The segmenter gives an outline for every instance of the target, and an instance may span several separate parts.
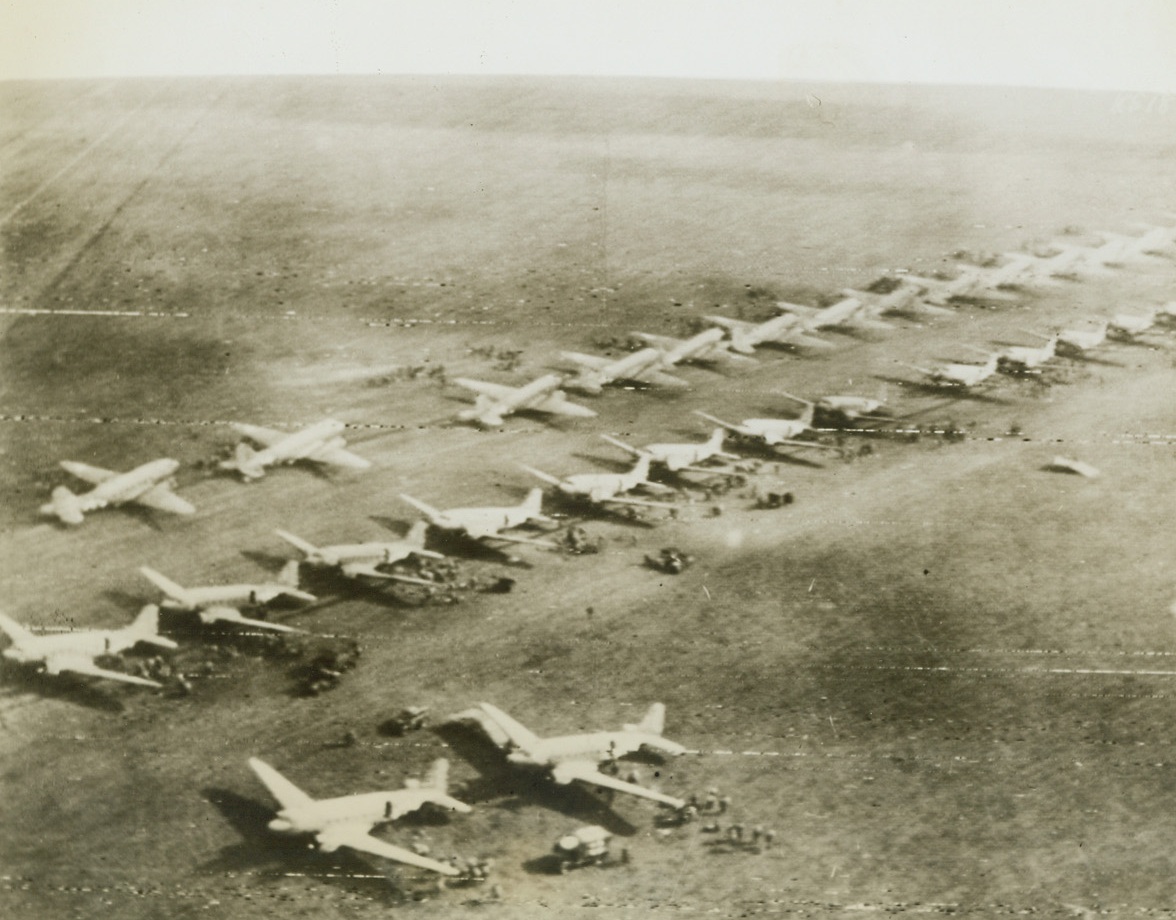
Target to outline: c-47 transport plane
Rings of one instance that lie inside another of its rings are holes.
[[[536,488],[531,490],[520,505],[500,507],[469,507],[440,510],[408,495],[401,493],[400,498],[424,514],[428,524],[442,530],[461,533],[473,540],[497,540],[510,543],[530,544],[547,548],[555,548],[556,544],[545,540],[506,534],[503,531],[530,524],[554,524],[555,520],[541,513],[542,489]]]
[[[172,492],[172,483],[168,482],[180,465],[177,460],[162,458],[144,464],[128,472],[120,473],[73,461],[61,461],[61,467],[75,476],[95,485],[89,492],[77,495],[65,486],[56,487],[51,494],[51,501],[40,508],[41,513],[58,517],[64,523],[79,524],[83,521],[85,512],[130,502],[154,509],[177,514],[189,515],[195,513],[195,507]]]
[[[539,378],[521,387],[515,387],[464,378],[455,378],[453,382],[477,393],[474,407],[457,413],[459,420],[476,422],[487,427],[498,427],[504,424],[504,417],[518,411],[528,411],[585,418],[595,417],[597,413],[591,409],[568,400],[561,387],[563,379],[560,375],[550,374]]]
[[[977,386],[992,377],[997,371],[1000,355],[996,353],[984,352],[988,358],[983,364],[971,364],[951,362],[942,363],[934,368],[928,368],[908,364],[904,365],[925,375],[932,386],[943,387],[958,387],[966,389]]]
[[[615,381],[630,381],[670,387],[684,388],[688,386],[687,382],[664,371],[667,362],[663,353],[656,348],[648,347],[616,359],[566,351],[560,353],[563,358],[578,365],[580,369],[576,376],[567,380],[565,384],[568,388],[595,395],[601,393],[604,386]]]
[[[540,479],[554,486],[562,493],[572,498],[585,500],[595,505],[610,504],[673,509],[677,507],[673,504],[626,497],[623,494],[640,487],[661,492],[673,492],[673,488],[648,480],[652,456],[642,453],[630,470],[622,473],[596,473],[572,475],[562,479],[532,467],[523,465],[523,469]]]
[[[254,607],[263,606],[282,596],[288,596],[310,602],[316,601],[315,595],[299,590],[294,583],[236,584],[189,588],[184,588],[153,569],[143,565],[139,570],[142,575],[164,592],[165,596],[160,605],[164,609],[195,613],[203,624],[223,622],[282,632],[301,632],[301,630],[264,620],[245,617],[239,608],[242,604]],[[289,580],[296,583],[297,562],[291,561],[288,565],[293,575]]]
[[[661,465],[671,472],[698,472],[711,474],[722,471],[720,469],[703,467],[699,465],[713,458],[735,461],[742,459],[737,455],[723,452],[722,447],[726,431],[722,428],[716,428],[709,439],[703,442],[687,443],[655,443],[638,448],[608,435],[602,435],[603,439],[636,456],[649,455],[654,463]]]
[[[369,833],[373,827],[393,821],[430,803],[452,810],[467,813],[473,809],[447,794],[448,761],[438,759],[423,780],[408,779],[403,789],[358,794],[326,799],[314,799],[260,759],[250,758],[249,765],[282,807],[267,827],[278,833],[313,835],[319,851],[330,853],[343,847],[450,876],[460,874],[454,866],[434,860],[376,838]]]
[[[724,340],[722,329],[707,329],[687,339],[683,339],[641,332],[631,333],[634,339],[647,343],[660,351],[665,366],[672,366],[684,362],[713,362],[737,360],[745,362],[755,360],[744,355],[731,354],[731,343]]]
[[[221,469],[239,472],[246,481],[262,478],[266,466],[280,463],[287,464],[302,461],[310,461],[355,469],[367,469],[372,465],[369,461],[344,449],[347,443],[341,435],[346,426],[343,422],[329,419],[312,424],[295,432],[284,432],[264,427],[232,422],[231,427],[239,433],[263,446],[264,450],[256,451],[243,442],[237,445],[234,458],[219,463]]]
[[[147,604],[129,626],[112,630],[84,630],[38,635],[0,613],[0,627],[13,643],[2,652],[4,658],[24,664],[41,664],[46,674],[53,675],[68,672],[157,688],[162,685],[155,681],[98,667],[93,661],[100,656],[117,654],[142,642],[169,649],[177,648],[176,642],[158,635],[158,606]]]
[[[666,756],[678,756],[685,752],[684,746],[663,737],[665,709],[663,704],[654,702],[640,723],[624,725],[620,731],[605,731],[541,738],[492,704],[482,702],[477,708],[455,716],[455,720],[472,720],[479,723],[493,742],[507,751],[507,760],[513,764],[539,767],[547,770],[555,783],[564,784],[576,781],[646,798],[676,808],[683,808],[685,801],[599,771],[598,765],[644,749]]]
[[[790,400],[803,404],[805,408],[801,415],[795,418],[784,419],[778,418],[763,418],[745,419],[739,424],[727,422],[701,411],[695,411],[696,415],[722,427],[747,440],[758,440],[768,447],[784,445],[805,448],[830,450],[835,449],[817,442],[798,440],[798,436],[812,429],[816,407],[815,403],[781,391],[779,394]]]
[[[392,580],[405,583],[431,586],[435,583],[426,580],[380,570],[377,566],[394,564],[415,555],[427,558],[443,559],[443,555],[424,548],[426,525],[422,521],[412,527],[402,540],[387,542],[370,542],[358,544],[346,544],[318,547],[289,532],[279,529],[275,531],[276,535],[303,552],[305,563],[334,569],[348,578],[368,578]]]

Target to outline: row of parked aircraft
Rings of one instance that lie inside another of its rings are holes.
[[[757,323],[716,315],[702,317],[711,326],[686,340],[636,331],[631,336],[645,347],[618,358],[565,351],[560,355],[579,369],[574,375],[547,374],[518,388],[461,377],[454,382],[477,393],[474,407],[459,412],[458,419],[498,428],[509,414],[521,411],[577,417],[594,417],[597,412],[568,398],[567,389],[596,396],[611,382],[634,382],[663,387],[686,387],[687,382],[669,372],[683,362],[752,361],[756,347],[767,344],[811,348],[830,347],[817,333],[830,328],[886,329],[893,327],[880,317],[887,314],[946,313],[950,305],[961,300],[1012,301],[1018,297],[1010,288],[1054,285],[1056,276],[1072,278],[1109,273],[1108,266],[1147,260],[1176,243],[1176,227],[1153,227],[1138,237],[1103,232],[1103,241],[1097,247],[1058,243],[1050,254],[1004,253],[1002,263],[992,266],[961,265],[951,278],[928,278],[905,272],[866,291],[843,289],[840,300],[823,309],[778,301],[779,315]],[[987,375],[970,365],[952,365],[940,370],[919,369],[934,380],[971,386]],[[1120,316],[1110,321],[1111,327],[1130,328],[1132,318]]]
[[[1156,228],[1138,237],[1106,236],[1098,247],[1062,246],[1048,256],[1009,253],[998,267],[964,267],[951,280],[902,275],[887,290],[843,291],[841,300],[822,309],[781,302],[779,315],[757,324],[719,316],[705,317],[712,327],[684,340],[638,332],[643,347],[618,359],[564,351],[563,358],[579,367],[575,376],[549,374],[518,388],[461,378],[455,382],[477,393],[475,405],[459,414],[460,419],[494,427],[519,410],[592,418],[597,413],[568,399],[565,388],[593,395],[620,379],[678,388],[688,384],[669,371],[685,361],[753,361],[756,347],[768,344],[826,348],[818,333],[831,327],[889,328],[881,317],[891,313],[939,313],[960,298],[1011,299],[1007,286],[1051,283],[1054,275],[1097,273],[1176,243],[1176,228]],[[551,541],[511,532],[524,526],[555,524],[542,510],[543,490],[537,487],[517,506],[437,508],[407,494],[400,497],[424,516],[401,540],[317,546],[283,529],[275,534],[300,552],[272,583],[184,587],[145,565],[139,572],[163,593],[159,603],[146,605],[127,628],[38,635],[0,613],[0,627],[12,641],[2,654],[9,660],[39,665],[47,674],[71,673],[157,687],[156,680],[99,667],[95,661],[145,642],[166,649],[177,644],[159,634],[159,609],[189,612],[205,624],[226,623],[281,632],[299,630],[243,613],[284,597],[312,603],[317,598],[299,587],[300,565],[323,566],[350,578],[372,578],[426,586],[434,583],[390,568],[400,561],[441,556],[424,546],[429,526],[477,540],[555,547]],[[782,393],[803,408],[797,417],[730,421],[699,411],[715,428],[705,441],[634,446],[605,435],[606,440],[636,458],[629,471],[556,477],[533,467],[522,468],[564,495],[596,504],[674,508],[672,503],[635,497],[633,491],[674,492],[650,477],[656,465],[672,472],[722,473],[712,462],[740,459],[725,447],[728,434],[769,447],[831,448],[801,436],[812,430],[818,412],[835,412],[848,419],[870,416],[881,407],[877,400],[843,394],[811,400]],[[448,875],[457,874],[454,867],[372,837],[370,829],[430,803],[466,813],[470,807],[447,794],[448,763],[440,759],[422,780],[409,780],[403,789],[315,801],[263,761],[253,757],[250,766],[281,806],[270,826],[274,831],[313,835],[320,849],[350,848]],[[663,737],[664,707],[655,703],[641,721],[618,730],[543,739],[488,702],[453,718],[474,723],[517,765],[541,769],[557,784],[577,782],[639,796],[679,809],[684,801],[601,771],[600,765],[643,748],[673,757],[685,748]],[[195,507],[172,491],[177,461],[159,458],[124,474],[65,460],[62,467],[95,487],[82,495],[58,486],[42,511],[70,524],[80,523],[87,511],[128,502],[178,514],[193,514]],[[307,461],[361,470],[372,464],[346,449],[343,422],[327,419],[291,433],[244,424],[232,425],[246,440],[219,467],[253,481],[271,465]],[[1162,318],[1176,319],[1176,304],[1147,315],[1119,314],[1092,328],[1043,334],[1043,344],[986,352],[983,364],[951,364],[918,369],[939,385],[977,386],[1002,367],[1030,371],[1051,359],[1059,348],[1081,351],[1099,346],[1109,333],[1140,335]]]
[[[758,324],[716,315],[704,318],[713,326],[685,340],[639,332],[633,335],[647,346],[617,359],[564,351],[561,356],[579,366],[577,375],[548,374],[518,388],[461,377],[454,381],[478,394],[474,406],[457,414],[459,419],[498,428],[508,415],[520,411],[588,418],[597,412],[567,398],[566,389],[597,395],[606,385],[624,380],[677,388],[688,384],[668,372],[680,363],[690,361],[752,361],[755,347],[767,344],[825,348],[829,343],[813,335],[830,327],[889,328],[880,315],[916,311],[940,311],[959,298],[1012,299],[1008,286],[1051,284],[1054,277],[1106,273],[1108,265],[1147,259],[1176,243],[1176,227],[1154,227],[1138,237],[1103,233],[1104,241],[1096,247],[1060,244],[1050,256],[1008,253],[1003,263],[993,267],[965,266],[951,279],[927,278],[910,274],[898,275],[887,292],[844,290],[842,299],[823,310],[780,301],[780,314]],[[123,474],[73,461],[61,461],[62,468],[95,487],[79,496],[63,485],[55,488],[41,511],[71,525],[81,523],[86,512],[128,502],[176,514],[194,514],[192,504],[174,493],[172,479],[180,463],[162,457]],[[307,461],[360,470],[370,468],[370,461],[346,449],[344,423],[329,418],[291,433],[237,422],[231,427],[261,450],[243,441],[220,467],[250,480],[260,478],[269,465]],[[1146,315],[1116,314],[1094,330],[1067,330],[1048,337],[1041,348],[1012,348],[1003,353],[984,352],[984,363],[949,362],[933,368],[911,366],[936,384],[973,387],[990,378],[1002,365],[1031,368],[1049,358],[1057,346],[1079,351],[1097,346],[1109,332],[1139,336],[1162,316],[1172,320],[1176,306]],[[752,419],[738,425],[710,419],[735,433],[765,440],[794,438],[796,433],[780,433],[796,426],[773,420]],[[847,401],[861,397],[830,397]]]

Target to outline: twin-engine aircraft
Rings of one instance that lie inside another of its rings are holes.
[[[847,323],[862,309],[861,301],[850,298],[823,309],[812,308],[786,302],[777,302],[777,308],[784,312],[763,322],[755,323],[721,316],[711,315],[703,318],[726,331],[728,338],[728,347],[742,355],[751,355],[761,343],[799,347],[830,348],[830,343],[809,334],[824,328]]]
[[[195,507],[172,492],[173,483],[169,481],[180,465],[175,459],[162,458],[144,464],[128,472],[120,473],[73,461],[61,461],[60,466],[73,475],[95,485],[94,489],[79,495],[64,486],[56,487],[51,494],[51,501],[40,508],[41,513],[58,517],[62,522],[75,525],[82,523],[86,512],[114,505],[134,503],[150,508],[188,516],[196,511]]]
[[[282,580],[277,583],[220,585],[203,587],[184,588],[146,565],[139,568],[140,573],[166,595],[159,605],[164,609],[193,613],[206,625],[222,622],[281,632],[303,632],[294,628],[264,620],[244,616],[239,607],[243,605],[254,607],[263,606],[282,596],[287,596],[310,602],[317,600],[314,595],[297,588],[297,562],[291,561],[283,572]]]
[[[652,458],[643,453],[631,469],[622,473],[600,473],[572,475],[562,479],[529,466],[521,465],[523,469],[542,480],[554,486],[562,493],[572,498],[584,500],[596,505],[609,504],[672,509],[678,507],[671,503],[644,500],[623,496],[628,492],[640,487],[662,492],[673,492],[673,488],[648,480]]]
[[[781,392],[788,399],[803,404],[805,408],[801,415],[795,418],[784,419],[778,418],[761,418],[745,419],[739,424],[728,422],[701,411],[695,411],[695,414],[747,440],[758,441],[768,447],[789,446],[813,449],[822,449],[831,450],[835,448],[813,441],[797,440],[798,436],[812,429],[816,407],[815,403],[787,393]]]
[[[1092,329],[1076,329],[1064,330],[1058,333],[1058,346],[1077,352],[1083,352],[1099,346],[1106,341],[1110,320],[1102,320]]]
[[[723,339],[723,330],[711,328],[685,339],[641,332],[632,333],[632,338],[646,343],[657,349],[661,354],[665,366],[672,366],[684,362],[712,363],[726,361],[745,361],[754,360],[745,356],[731,353],[731,343]]]
[[[500,507],[469,507],[440,510],[408,495],[401,493],[400,498],[424,514],[428,524],[442,530],[460,533],[473,540],[495,540],[511,543],[529,544],[546,548],[556,548],[556,544],[550,541],[502,533],[529,523],[553,525],[556,521],[541,512],[542,489],[534,488],[519,505]]]
[[[724,428],[716,428],[706,441],[694,443],[655,443],[638,448],[608,435],[602,435],[603,439],[638,457],[645,455],[650,456],[652,462],[660,465],[671,472],[696,472],[713,474],[722,470],[699,465],[711,459],[717,458],[733,461],[741,460],[740,456],[722,451],[725,434]]]
[[[460,874],[455,867],[380,840],[369,833],[373,827],[393,821],[430,803],[450,810],[468,813],[472,808],[447,794],[448,761],[439,758],[422,780],[407,779],[403,789],[358,794],[326,799],[314,799],[260,759],[251,757],[248,764],[282,807],[267,826],[275,832],[294,835],[313,834],[318,850],[329,853],[343,847],[450,876]]]
[[[158,688],[163,686],[156,681],[98,667],[93,661],[100,656],[117,654],[142,642],[169,649],[178,647],[174,641],[161,637],[158,632],[158,606],[146,605],[128,627],[110,630],[84,630],[38,635],[0,613],[0,628],[11,640],[12,644],[2,652],[4,658],[23,664],[40,664],[46,674],[55,675],[66,672]]]
[[[433,587],[435,582],[381,570],[378,566],[395,564],[412,556],[439,559],[444,555],[424,548],[427,526],[423,521],[412,527],[401,541],[333,545],[318,547],[289,532],[278,529],[275,534],[301,551],[306,564],[334,569],[346,577],[382,579]]]
[[[973,364],[949,362],[941,364],[934,368],[928,368],[908,364],[904,365],[925,375],[931,385],[942,387],[956,387],[968,389],[985,382],[995,374],[998,368],[1000,354],[985,351],[981,349],[974,349],[985,354],[987,358],[983,364]]]
[[[231,428],[264,447],[258,452],[243,442],[237,445],[234,458],[220,462],[219,467],[224,470],[236,471],[247,481],[261,478],[269,465],[310,461],[355,469],[370,469],[371,462],[345,449],[346,441],[341,435],[346,426],[342,421],[326,419],[291,433],[249,424],[232,423]]]
[[[564,385],[569,388],[593,395],[601,394],[604,386],[617,381],[630,381],[669,387],[683,388],[689,386],[686,381],[665,372],[664,367],[669,366],[663,353],[656,348],[651,347],[641,349],[618,359],[614,359],[568,351],[561,352],[562,358],[578,365],[580,369],[575,377],[567,379]]]
[[[903,315],[912,314],[947,315],[953,313],[950,309],[927,302],[924,297],[929,288],[928,284],[918,282],[909,276],[904,275],[897,278],[895,286],[886,293],[848,288],[841,290],[843,296],[857,299],[863,303],[870,314],[896,314]]]
[[[544,768],[557,784],[567,784],[574,781],[605,788],[648,799],[677,808],[685,807],[683,800],[601,772],[597,766],[643,749],[667,756],[677,756],[686,752],[684,746],[663,737],[665,706],[654,702],[640,723],[624,725],[620,731],[605,731],[540,738],[497,707],[483,701],[474,709],[455,716],[455,720],[472,720],[479,723],[491,741],[506,751],[507,760],[513,764]]]
[[[477,393],[474,408],[460,411],[457,417],[463,421],[472,421],[487,427],[498,427],[504,424],[504,417],[519,411],[527,411],[585,418],[595,417],[597,413],[589,408],[570,401],[562,389],[563,377],[551,373],[520,387],[516,387],[464,378],[455,378],[453,382]]]
[[[1010,346],[998,355],[998,363],[1001,369],[1018,371],[1033,370],[1044,364],[1055,356],[1059,337],[1057,333],[1047,335],[1027,330],[1020,330],[1027,334],[1043,339],[1045,343],[1040,346]]]

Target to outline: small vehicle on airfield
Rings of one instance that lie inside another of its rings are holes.
[[[613,835],[600,825],[589,825],[560,837],[554,845],[553,850],[557,859],[557,871],[561,874],[571,869],[594,865],[600,865],[610,860],[609,842]]]

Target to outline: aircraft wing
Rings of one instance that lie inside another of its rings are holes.
[[[638,381],[645,382],[661,386],[672,387],[689,387],[688,382],[679,377],[667,373],[657,368],[647,368],[637,372],[634,376]]]
[[[196,509],[192,504],[176,495],[167,485],[159,484],[133,499],[137,503],[155,509],[177,514],[188,515],[195,513]]]
[[[602,499],[602,503],[655,508],[673,509],[679,507],[676,504],[649,500],[616,496]]]
[[[556,545],[550,540],[542,540],[534,536],[515,536],[505,533],[487,533],[477,535],[475,539],[484,540],[501,540],[507,544],[522,544],[530,546],[540,546],[546,549],[555,549]]]
[[[540,739],[536,735],[498,708],[488,703],[478,703],[479,707],[486,717],[506,735],[512,744],[524,751],[529,752],[534,750],[540,743]]]
[[[766,441],[769,445],[773,447],[782,445],[801,448],[806,448],[818,450],[825,450],[838,451],[842,449],[834,445],[828,445],[813,441],[807,441],[796,439],[782,439]]]
[[[662,350],[671,350],[681,345],[684,340],[679,339],[667,336],[645,333],[632,333],[633,337]]]
[[[453,382],[477,393],[496,400],[505,401],[510,400],[517,392],[519,388],[466,378],[455,378]]]
[[[311,452],[306,456],[311,460],[354,469],[367,469],[371,467],[371,462],[364,458],[341,448],[320,448]]]
[[[277,623],[243,616],[238,609],[227,607],[209,607],[202,610],[199,615],[202,623],[222,622],[233,623],[241,626],[288,633],[302,633],[306,631]]]
[[[454,866],[419,855],[406,848],[399,847],[373,837],[367,830],[366,824],[338,824],[315,836],[324,849],[331,849],[341,846],[401,863],[425,869],[449,876],[455,876],[460,873]]]
[[[116,671],[100,668],[90,659],[79,656],[70,656],[66,658],[46,658],[46,669],[48,673],[53,674],[67,672],[119,681],[136,685],[160,688],[161,684],[155,681]]]
[[[250,758],[248,763],[258,777],[284,809],[303,807],[313,803],[314,799],[293,784],[274,769],[264,762],[257,758]]]
[[[340,569],[346,577],[367,577],[379,579],[399,581],[404,583],[435,587],[437,583],[413,577],[381,571],[377,567],[378,563],[368,563],[357,562],[343,564]]]
[[[100,484],[120,474],[116,472],[74,461],[60,461],[60,466],[73,475],[92,484]]]
[[[573,352],[561,351],[561,357],[582,367],[586,367],[595,370],[603,370],[609,368],[615,363],[614,359],[605,357]]]
[[[231,423],[231,427],[239,433],[268,448],[289,437],[291,433],[243,423]]]
[[[685,804],[684,800],[661,793],[634,783],[627,782],[601,772],[592,764],[586,761],[565,761],[558,764],[552,771],[552,775],[557,783],[565,783],[576,781],[599,786],[632,795],[648,799],[677,808],[682,808]]]

